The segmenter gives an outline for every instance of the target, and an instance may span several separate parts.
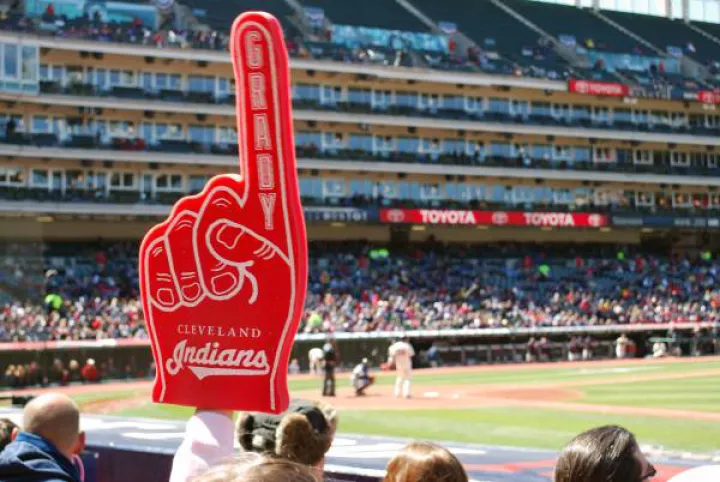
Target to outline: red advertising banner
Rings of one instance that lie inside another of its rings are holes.
[[[568,88],[569,92],[577,93],[585,95],[591,95],[615,97],[624,97],[629,96],[630,92],[629,86],[623,84],[573,79],[568,80]]]
[[[696,94],[696,98],[698,102],[706,104],[720,104],[720,91],[698,91]]]
[[[385,223],[408,224],[478,225],[498,226],[533,227],[582,228],[599,228],[609,225],[609,220],[606,215],[591,213],[533,212],[515,211],[477,211],[455,210],[413,209],[381,209],[380,214],[380,220]]]

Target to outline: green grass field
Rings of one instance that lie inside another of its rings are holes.
[[[419,372],[414,378],[413,392],[422,393],[423,387],[451,386],[478,393],[492,389],[540,389],[544,386],[561,383],[562,387],[581,392],[581,397],[572,400],[572,404],[589,404],[606,406],[602,411],[584,411],[539,407],[527,403],[523,406],[497,406],[474,408],[461,408],[397,410],[342,408],[339,428],[342,432],[526,447],[557,449],[574,435],[590,427],[606,424],[620,424],[635,432],[643,444],[659,445],[665,448],[698,452],[720,451],[720,415],[714,416],[720,412],[720,376],[707,374],[713,370],[720,374],[720,360],[699,360],[694,363],[680,363],[669,361],[661,363],[624,365],[541,366],[533,369],[467,371],[456,373]],[[148,402],[121,409],[116,414],[125,416],[163,418],[187,418],[191,412],[188,408],[153,404]],[[707,413],[716,420],[699,420],[686,417],[614,414],[612,407],[626,407],[679,410]],[[116,392],[101,392],[76,396],[77,402],[84,403],[100,400],[129,399],[148,395],[144,392],[127,390]],[[318,390],[319,381],[312,379],[290,381],[291,391],[307,396],[307,390]],[[379,374],[378,385],[391,385],[395,380],[393,374]],[[346,376],[338,378],[339,386],[346,386]],[[674,377],[663,380],[658,377]]]

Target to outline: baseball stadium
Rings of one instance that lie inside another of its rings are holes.
[[[97,482],[193,481],[504,482],[719,482],[720,469],[720,137],[720,0],[312,0],[0,0],[0,370],[0,481]]]

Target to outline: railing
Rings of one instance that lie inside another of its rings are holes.
[[[400,336],[407,336],[413,340],[473,337],[481,338],[500,337],[517,337],[586,334],[606,334],[637,333],[667,330],[690,331],[700,328],[720,330],[720,322],[706,322],[699,322],[614,325],[584,326],[549,326],[504,328],[464,329],[423,330],[406,331],[346,332],[333,333],[335,340],[393,340]],[[12,342],[0,343],[0,351],[44,350],[48,349],[63,350],[82,348],[104,348],[150,346],[150,341],[146,339],[105,339],[101,340],[23,342]],[[329,334],[323,333],[307,334],[302,332],[295,337],[296,342],[308,342],[325,341]]]

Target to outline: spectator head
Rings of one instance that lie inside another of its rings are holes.
[[[77,405],[69,397],[59,394],[46,394],[33,399],[25,406],[23,414],[23,431],[42,437],[48,441],[61,453],[69,459],[83,450],[85,445],[85,434],[80,431],[80,414]]]
[[[69,369],[72,370],[78,370],[79,368],[79,364],[76,359],[75,361],[74,359],[69,362]]]
[[[641,452],[633,434],[621,427],[615,426],[604,426],[589,430],[577,436],[567,444],[561,453],[557,461],[554,478],[555,482],[644,482],[650,480],[655,473],[655,469],[647,460]]]
[[[6,418],[0,418],[0,452],[14,439],[19,431],[19,427],[15,423],[10,420]]]
[[[305,465],[277,458],[273,458],[253,453],[244,453],[234,461],[218,466],[197,478],[192,482],[265,482],[269,481],[278,482],[320,482],[321,480],[311,468]]]
[[[459,460],[448,450],[438,445],[425,442],[415,442],[408,445],[388,463],[386,475],[383,482],[468,482],[468,476]]]
[[[314,467],[320,470],[324,467],[325,455],[331,446],[337,427],[337,413],[333,407],[327,404],[295,399],[285,413],[278,415],[272,415],[260,413],[243,413],[238,420],[237,431],[240,444],[245,451],[269,454],[280,458]]]

